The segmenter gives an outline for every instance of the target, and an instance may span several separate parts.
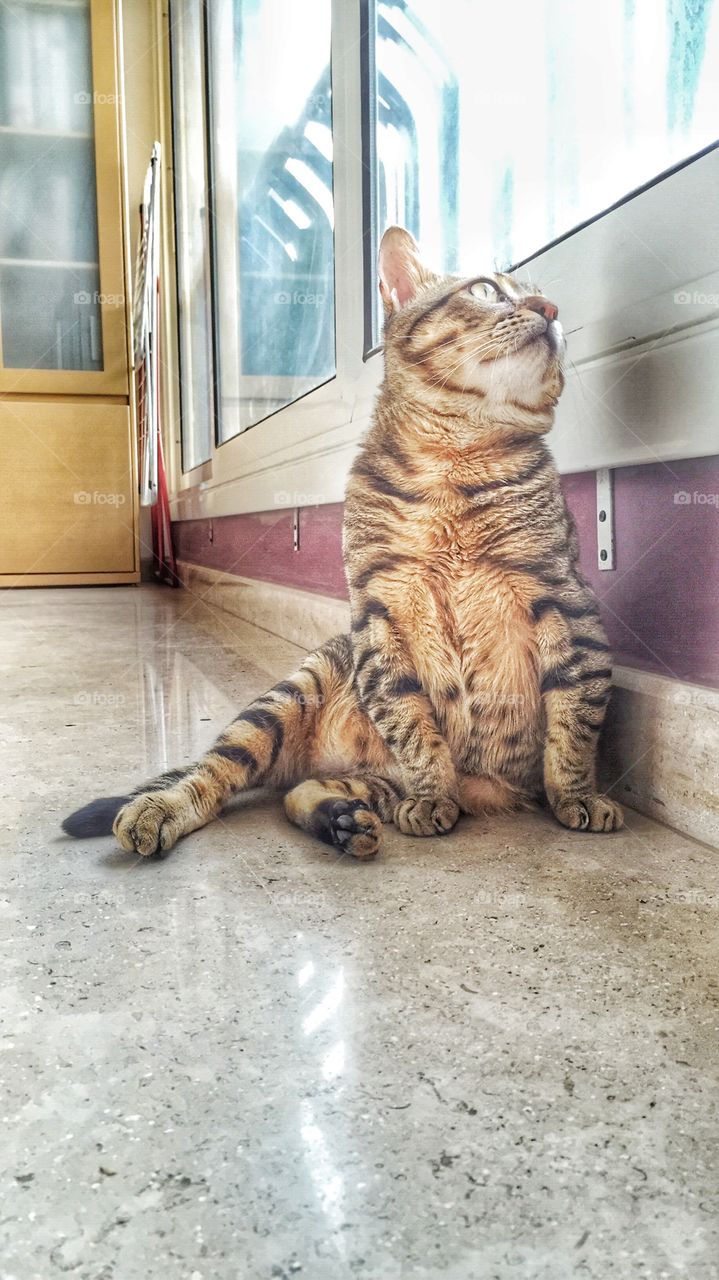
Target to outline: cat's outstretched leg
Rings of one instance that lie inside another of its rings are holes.
[[[288,818],[301,828],[328,844],[361,859],[373,858],[380,847],[383,822],[390,822],[401,794],[397,785],[386,778],[370,775],[305,780],[285,795],[284,806]]]
[[[283,681],[253,703],[236,719],[197,763],[182,771],[170,785],[143,790],[125,804],[115,818],[113,831],[123,849],[147,856],[170,849],[180,837],[204,825],[216,817],[231,799],[241,792],[264,786],[285,785],[301,776],[307,753],[300,726],[311,740],[318,711],[312,702],[313,688],[311,673],[301,669],[289,681]]]
[[[336,699],[336,689],[348,686],[351,669],[348,637],[339,637],[309,656],[292,678],[282,681],[244,710],[197,763],[166,774],[138,788],[132,796],[96,801],[66,819],[62,827],[72,835],[108,834],[111,828],[123,848],[147,856],[168,850],[182,836],[213,820],[232,797],[240,792],[265,786],[285,789],[309,774],[325,708]]]

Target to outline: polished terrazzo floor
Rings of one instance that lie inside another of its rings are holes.
[[[389,830],[382,857],[368,865],[336,857],[286,823],[275,801],[264,799],[187,838],[163,863],[129,857],[104,838],[75,844],[61,836],[58,823],[68,808],[195,756],[243,703],[293,667],[301,651],[182,594],[147,588],[5,592],[0,600],[3,711],[1,1107],[0,1277],[5,1280],[345,1280],[447,1279],[452,1280],[707,1280],[719,1276],[717,854],[631,812],[621,836],[567,833],[542,814],[464,823],[447,839],[414,841]]]

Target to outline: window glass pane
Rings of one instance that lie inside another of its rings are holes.
[[[611,0],[589,5],[570,0],[504,0],[501,5],[448,0],[377,0],[375,29],[376,91],[376,231],[393,222],[403,223],[418,236],[428,257],[445,269],[472,272],[486,265],[507,266],[537,252],[539,248],[716,139],[719,116],[719,0]]]
[[[71,5],[45,5],[22,0],[5,0],[0,6],[0,307],[0,360],[6,368],[99,370],[103,368],[95,172],[93,94],[89,0],[79,0]]]
[[[314,0],[308,5],[292,0],[215,0],[208,8],[215,283],[217,312],[220,440],[226,440],[335,375],[332,126],[330,63],[331,0]]]
[[[171,51],[173,123],[174,182],[180,371],[182,469],[187,472],[211,457],[214,415],[213,408],[211,294],[205,144],[202,0],[173,0],[171,7]]]

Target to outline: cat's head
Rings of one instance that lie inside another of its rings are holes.
[[[385,311],[384,345],[387,374],[395,389],[457,411],[465,410],[490,417],[501,412],[512,417],[551,413],[563,388],[562,361],[565,344],[555,305],[510,276],[494,272],[471,278],[437,274],[427,267],[412,236],[402,227],[390,227],[383,236],[379,258],[380,289]]]

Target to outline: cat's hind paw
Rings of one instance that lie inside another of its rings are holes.
[[[362,800],[334,798],[322,804],[323,816],[328,824],[330,841],[336,847],[360,859],[366,860],[374,857],[378,853],[382,832],[382,821]]]
[[[187,824],[186,804],[172,793],[150,792],[131,799],[118,813],[113,826],[113,831],[122,848],[129,852],[136,852],[146,857],[166,852],[192,827]]]

